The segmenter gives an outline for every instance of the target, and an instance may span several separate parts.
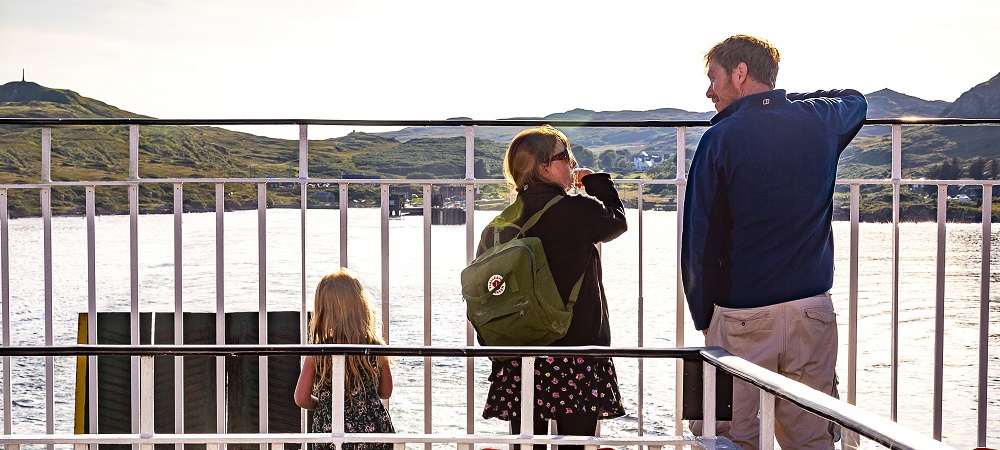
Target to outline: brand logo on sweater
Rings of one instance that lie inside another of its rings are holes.
[[[501,275],[496,274],[490,277],[487,284],[487,290],[496,296],[500,295],[504,292],[506,285]]]
[[[770,101],[769,99],[763,99],[762,105],[763,103],[763,105],[767,105],[771,102]]]

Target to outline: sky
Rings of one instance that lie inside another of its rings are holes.
[[[1000,0],[904,1],[770,1],[494,0],[490,1],[342,0],[0,0],[0,84],[20,80],[23,68],[27,80],[52,88],[68,89],[134,113],[170,119],[415,119],[539,117],[576,108],[603,111],[674,108],[710,112],[703,56],[713,44],[733,34],[752,34],[769,40],[782,54],[777,86],[794,92],[848,87],[867,93],[886,88],[925,99],[952,101],[972,87],[1000,74]],[[275,137],[298,138],[296,126],[243,129]],[[345,135],[342,127],[310,127],[310,139]]]

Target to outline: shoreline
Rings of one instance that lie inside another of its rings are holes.
[[[899,223],[933,223],[937,221],[937,211],[923,208],[901,208]],[[873,211],[861,212],[858,220],[862,223],[892,223],[891,207]],[[946,223],[982,223],[981,207],[977,207],[973,214],[962,211],[949,211]],[[67,210],[51,212],[53,217],[86,217],[86,213],[80,208],[72,208]],[[174,214],[173,207],[140,208],[139,215]],[[95,217],[108,216],[128,215],[129,211],[100,207],[96,209]],[[833,209],[833,222],[850,222],[849,210],[845,207]],[[211,213],[216,211],[214,207],[198,205],[186,205],[183,213]],[[8,210],[8,219],[41,218],[41,213],[23,213],[17,210]],[[676,212],[676,207],[672,204],[659,206],[647,203],[643,209],[647,211]],[[306,207],[311,210],[340,209],[338,204],[311,204]],[[225,207],[225,212],[257,210],[256,205],[244,207],[239,205]],[[267,209],[301,209],[299,204],[267,205]],[[499,211],[503,208],[491,207],[479,207],[476,211]],[[994,211],[991,223],[1000,223],[1000,211]],[[378,209],[379,206],[352,206],[348,209]],[[627,210],[637,210],[634,204],[625,206]],[[400,217],[411,216],[421,216],[418,214],[404,214]],[[435,209],[457,209],[445,207],[435,207]]]

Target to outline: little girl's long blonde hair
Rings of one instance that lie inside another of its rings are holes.
[[[375,315],[371,307],[369,297],[358,278],[344,267],[339,270],[324,277],[317,285],[314,302],[314,312],[310,324],[310,343],[319,344],[385,344],[376,331]],[[372,364],[371,358],[361,355],[347,355],[346,360],[346,387],[360,387],[363,373],[377,385],[379,378],[378,368]],[[331,378],[331,358],[327,356],[316,357],[316,378],[313,383],[317,385]]]

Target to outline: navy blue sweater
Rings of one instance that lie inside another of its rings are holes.
[[[772,90],[740,98],[711,119],[712,125],[701,139],[690,169],[684,208],[681,265],[686,296],[696,328],[702,330],[710,325],[714,304],[735,308],[760,307],[808,297],[828,291],[833,283],[832,199],[839,155],[861,129],[868,105],[862,94],[853,90],[819,91],[807,94],[788,94],[783,90]]]

